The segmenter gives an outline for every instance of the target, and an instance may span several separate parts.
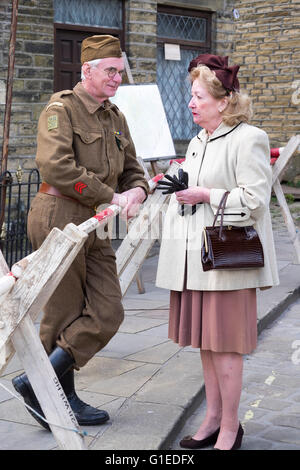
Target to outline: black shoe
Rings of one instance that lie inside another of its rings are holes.
[[[229,450],[236,450],[240,448],[241,446],[244,433],[244,431],[240,423],[239,426],[235,441],[231,449]]]
[[[44,418],[45,416],[38,401],[30,383],[26,374],[24,373],[16,377],[11,381],[15,389],[23,398],[26,404],[30,406],[37,413]],[[49,359],[59,379],[64,374],[73,366],[74,362],[73,358],[65,351],[61,347],[56,347],[53,351],[49,356]],[[36,414],[31,410],[27,408],[28,412],[34,417],[34,419],[46,429],[50,431],[49,425],[44,421]]]
[[[181,447],[186,448],[194,449],[197,448],[201,448],[209,446],[215,444],[218,438],[218,437],[220,429],[219,427],[215,432],[205,438],[201,440],[197,440],[192,438],[191,436],[187,436],[182,439],[179,443]]]
[[[106,411],[98,409],[87,404],[80,399],[77,395],[75,390],[74,379],[74,370],[72,369],[67,372],[61,379],[61,384],[64,391],[77,420],[79,425],[100,425],[104,423],[110,419],[108,414]]]
[[[243,427],[242,427],[240,423],[239,422],[239,426],[235,441],[233,445],[230,450],[238,450],[241,446],[244,433]],[[215,447],[214,450],[222,450]]]

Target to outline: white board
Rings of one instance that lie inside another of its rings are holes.
[[[155,159],[161,157],[174,157],[176,154],[165,112],[159,90],[156,84],[150,85],[126,85],[120,86],[116,94],[110,101],[117,105],[119,109],[123,112],[126,118],[133,141],[135,145],[137,156],[146,159]]]

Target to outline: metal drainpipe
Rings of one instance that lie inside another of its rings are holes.
[[[12,99],[13,81],[14,70],[16,37],[18,9],[18,0],[12,0],[12,15],[11,20],[10,41],[8,63],[7,83],[6,90],[6,97],[4,121],[3,138],[3,144],[1,162],[1,176],[5,173],[7,169],[8,153],[9,137],[10,123]],[[1,195],[0,233],[1,231],[5,215],[6,191],[7,179],[4,175],[2,182]]]

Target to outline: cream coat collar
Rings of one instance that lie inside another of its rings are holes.
[[[238,124],[233,126],[229,126],[221,122],[221,123],[213,133],[209,136],[207,132],[204,128],[198,133],[197,138],[203,142],[211,141],[223,136],[231,132],[242,123],[238,123]]]

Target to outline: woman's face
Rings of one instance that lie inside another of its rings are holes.
[[[188,106],[191,110],[193,117],[195,123],[204,128],[211,133],[218,127],[222,120],[221,114],[219,110],[221,108],[222,100],[214,98],[207,90],[204,85],[199,79],[195,79],[193,83],[191,92],[192,96]]]

